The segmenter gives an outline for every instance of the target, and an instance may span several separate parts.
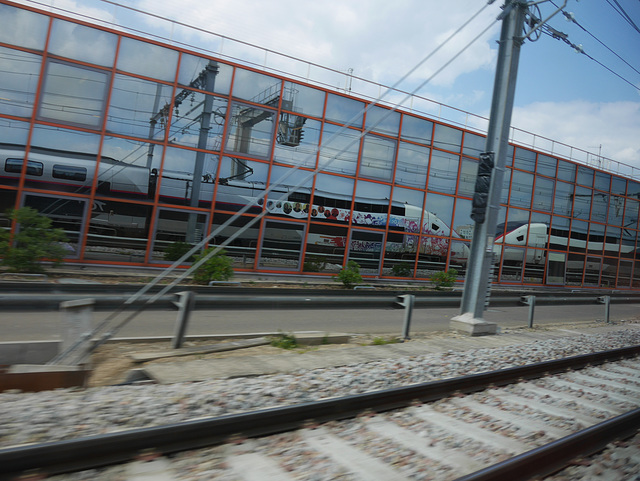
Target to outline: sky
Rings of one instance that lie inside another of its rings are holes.
[[[406,104],[402,108],[416,108],[474,126],[487,126],[466,113],[489,118],[500,31],[499,16],[504,0],[488,5],[482,0],[355,0],[275,0],[268,2],[260,0],[65,0],[18,0],[41,8],[52,6],[103,20],[116,22],[187,45],[251,59],[303,77],[307,76],[328,86],[356,92],[361,86],[358,77],[387,86],[394,85],[453,33],[461,29],[456,36],[418,68],[398,88],[411,93],[428,78],[429,82],[416,93],[421,97],[445,104],[452,109],[436,107],[426,102]],[[527,41],[521,46],[512,124],[516,130],[511,139],[568,157],[574,156],[616,171],[620,162],[637,168],[631,173],[640,176],[640,0],[568,0],[564,11],[573,13],[576,23],[567,21],[561,11],[548,20],[547,26],[568,35],[566,43],[543,33],[536,41]],[[231,38],[305,61],[314,65],[303,67],[287,58],[255,50],[238,49]],[[552,15],[565,0],[540,2],[534,12],[543,19]],[[362,88],[374,98],[385,89],[372,89],[370,85]],[[621,6],[635,25],[635,29],[615,8]],[[129,6],[153,15],[142,15],[113,4]],[[577,53],[568,43],[582,46],[584,53]],[[334,73],[321,72],[315,65],[331,68]],[[403,96],[395,95],[385,100],[398,102]],[[575,151],[547,139],[580,149]],[[223,41],[208,32],[228,37]]]

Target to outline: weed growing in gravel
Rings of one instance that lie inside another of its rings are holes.
[[[277,336],[272,338],[270,345],[274,347],[278,347],[284,349],[294,349],[299,347],[297,340],[293,334],[286,334],[282,333]]]

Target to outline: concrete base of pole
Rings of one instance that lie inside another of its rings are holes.
[[[488,322],[481,319],[474,318],[472,313],[465,313],[451,319],[450,324],[450,328],[461,333],[472,336],[493,335],[497,334],[498,330],[498,327],[496,323]]]

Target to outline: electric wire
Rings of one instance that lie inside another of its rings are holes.
[[[611,0],[606,0],[609,5],[630,25],[640,34],[640,29],[631,18],[617,0],[612,0],[617,6],[612,5]]]
[[[117,309],[90,332],[83,335],[81,339],[50,361],[49,364],[56,364],[80,347],[86,339],[87,340],[103,330],[129,306],[136,301],[170,273],[181,266],[188,258],[197,252],[216,236],[265,197],[300,168],[293,167],[284,175],[236,213],[151,281],[130,297]],[[264,208],[261,213],[254,217],[241,228],[191,266],[157,293],[149,298],[146,303],[126,317],[111,330],[105,333],[90,349],[91,352],[104,343],[148,306],[157,300],[245,231],[264,217],[269,212]],[[361,140],[367,134],[431,81],[471,46],[491,29],[498,19],[493,19],[485,28],[419,85],[372,125],[366,129],[355,139],[323,164],[318,166],[296,185],[290,188],[293,192],[303,186],[321,170],[325,168],[339,156]],[[387,95],[414,73],[463,30],[487,8],[494,0],[490,0],[418,63],[362,111],[358,113],[328,139],[328,145],[359,118],[380,103]],[[312,155],[316,155],[324,147],[317,147]],[[285,192],[279,200],[284,200],[289,192]],[[101,0],[107,3],[115,3],[108,0]]]

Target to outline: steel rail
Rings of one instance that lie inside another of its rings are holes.
[[[524,379],[531,379],[545,375],[640,355],[640,345],[575,356],[517,367],[366,393],[289,406],[265,409],[252,412],[227,415],[209,419],[189,421],[170,425],[138,429],[55,442],[7,448],[0,450],[0,479],[11,479],[25,473],[43,474],[50,475],[83,470],[129,461],[150,450],[159,455],[199,448],[223,443],[234,437],[258,437],[297,429],[310,424],[350,418],[367,411],[381,412],[406,407],[414,403],[435,401],[459,392],[466,393],[480,391],[492,386],[506,385]]]

